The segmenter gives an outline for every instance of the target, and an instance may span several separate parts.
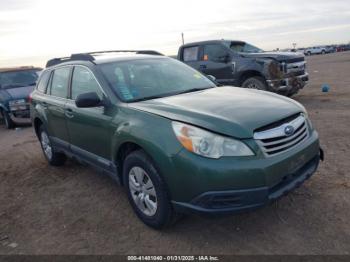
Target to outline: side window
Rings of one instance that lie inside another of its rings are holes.
[[[203,59],[204,61],[223,62],[223,61],[228,54],[228,52],[223,46],[216,44],[213,44],[209,45],[205,45],[204,48],[204,52]]]
[[[103,94],[100,87],[93,74],[89,70],[85,68],[80,66],[76,66],[74,69],[73,73],[72,82],[72,92],[71,96],[74,101],[80,94],[91,92],[95,92],[101,99],[103,98]]]
[[[198,59],[198,54],[199,48],[198,46],[194,46],[192,47],[187,47],[183,49],[183,58],[184,62],[193,61],[197,61]]]
[[[48,82],[50,75],[50,71],[46,71],[42,72],[42,73],[37,86],[37,90],[42,93],[46,93],[46,90]]]
[[[68,67],[63,67],[65,68],[61,68],[54,70],[53,75],[51,79],[51,90],[50,94],[54,96],[65,98],[67,97],[68,83],[70,71],[70,68]]]

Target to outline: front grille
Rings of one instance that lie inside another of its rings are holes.
[[[289,74],[297,75],[304,74],[305,72],[306,66],[306,62],[304,61],[300,61],[302,62],[287,63],[286,66],[286,73]]]
[[[304,115],[299,115],[298,117],[291,121],[270,129],[265,130],[254,133],[254,137],[264,153],[268,156],[275,155],[287,151],[303,142],[308,138],[309,134],[308,127]],[[293,132],[288,134],[287,129],[291,130],[292,128]]]

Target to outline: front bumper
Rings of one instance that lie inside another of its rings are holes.
[[[31,123],[30,114],[30,110],[28,109],[29,110],[25,109],[27,110],[21,110],[13,111],[9,112],[9,115],[12,121],[19,124],[29,124]]]
[[[193,154],[185,150],[183,150],[172,159],[173,168],[162,171],[172,176],[167,176],[166,182],[169,188],[174,208],[181,212],[191,212],[215,214],[226,213],[234,213],[256,208],[265,205],[289,192],[301,184],[316,171],[319,161],[323,156],[319,143],[317,131],[313,131],[308,139],[304,142],[287,152],[266,158],[254,140],[245,141],[257,154],[253,157],[231,157],[216,159],[208,159]]]
[[[306,73],[305,74],[297,76],[288,77],[283,79],[271,80],[266,80],[268,86],[276,92],[280,92],[281,93],[297,91],[297,90],[301,89],[308,83],[309,79],[309,75],[310,74]]]
[[[178,212],[187,213],[212,214],[223,214],[238,213],[255,209],[266,205],[280,198],[301,185],[306,180],[314,174],[317,169],[320,159],[323,154],[322,150],[320,150],[320,155],[316,156],[294,173],[286,174],[279,183],[271,187],[263,187],[241,190],[219,191],[206,192],[193,199],[190,203],[186,203],[173,201],[173,206]]]

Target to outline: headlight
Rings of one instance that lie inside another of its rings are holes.
[[[189,151],[202,156],[210,158],[219,158],[223,156],[250,156],[254,155],[251,149],[242,142],[231,138],[227,138],[207,131],[190,125],[178,122],[172,122],[172,126],[174,131],[177,138],[184,147]]]

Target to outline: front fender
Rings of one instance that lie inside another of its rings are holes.
[[[164,178],[167,183],[170,183],[172,179],[170,170],[175,168],[172,162],[173,157],[180,152],[182,146],[176,137],[172,129],[171,120],[157,115],[141,111],[135,111],[132,117],[125,117],[125,121],[118,124],[112,139],[112,158],[114,163],[117,163],[117,156],[120,149],[125,143],[134,143],[143,149],[152,159],[158,170]]]

